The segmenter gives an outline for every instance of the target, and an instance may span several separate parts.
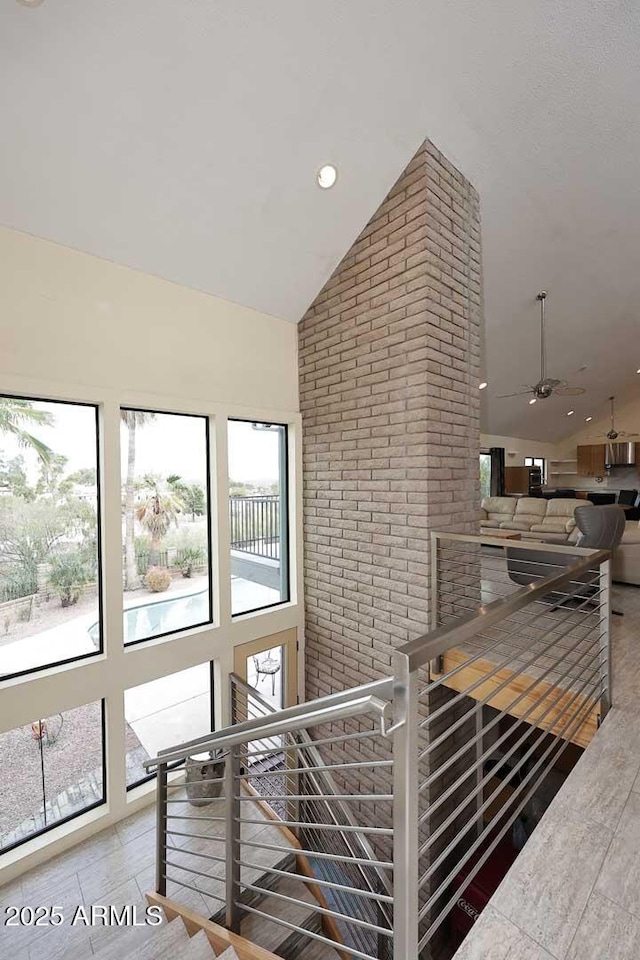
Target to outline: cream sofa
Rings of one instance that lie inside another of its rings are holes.
[[[519,498],[507,497],[487,497],[482,500],[482,513],[481,526],[483,531],[489,533],[493,530],[504,530],[521,533],[522,539],[562,543],[575,541],[577,533],[574,511],[579,506],[591,506],[591,502],[583,499],[551,499],[523,497]]]
[[[628,521],[625,527],[625,531],[621,542],[614,552],[612,559],[612,580],[634,585],[640,585],[640,522]]]

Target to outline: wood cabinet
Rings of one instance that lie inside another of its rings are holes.
[[[605,475],[605,444],[590,444],[577,446],[577,474],[580,476],[596,477]]]
[[[505,467],[505,494],[528,493],[529,485],[529,467],[520,466],[516,467]]]

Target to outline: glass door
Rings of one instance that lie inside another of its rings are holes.
[[[234,652],[234,670],[237,675],[256,690],[262,699],[267,700],[277,710],[297,703],[297,670],[296,629],[293,628],[247,643],[236,646]]]

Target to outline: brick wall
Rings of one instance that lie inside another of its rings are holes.
[[[478,531],[479,365],[482,300],[479,204],[475,190],[428,140],[420,149],[299,324],[300,388],[303,436],[306,618],[306,695],[311,698],[391,674],[393,649],[427,630],[429,625],[430,530]],[[347,792],[385,792],[391,788],[386,771],[372,764],[389,757],[390,741],[357,739],[334,746],[331,759],[369,761],[373,766],[336,778]],[[432,802],[460,773],[468,755],[434,783],[422,800]],[[365,803],[358,810],[358,823],[387,823],[386,811]],[[466,724],[441,753],[457,749],[473,734]],[[437,709],[449,698],[447,691],[440,691],[436,702],[422,701],[422,711]],[[436,828],[451,808],[450,803],[422,832]],[[355,720],[341,726],[350,735],[364,726]],[[448,831],[431,855],[437,854],[452,836]],[[392,852],[374,841],[382,859]],[[421,779],[430,771],[423,761]],[[317,731],[325,737],[341,731]],[[434,723],[433,737],[443,731]]]
[[[482,301],[479,203],[476,191],[428,140],[420,149],[299,324],[300,399],[303,418],[307,697],[315,697],[391,673],[392,649],[427,629],[429,609],[429,536],[432,529],[476,530],[478,511],[479,398],[478,384]]]

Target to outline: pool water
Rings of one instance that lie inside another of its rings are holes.
[[[126,644],[176,631],[206,622],[210,619],[209,590],[205,589],[189,595],[170,598],[162,600],[143,603],[126,609],[123,616],[124,640]],[[99,640],[99,624],[95,623],[88,631],[93,641],[97,644]]]

